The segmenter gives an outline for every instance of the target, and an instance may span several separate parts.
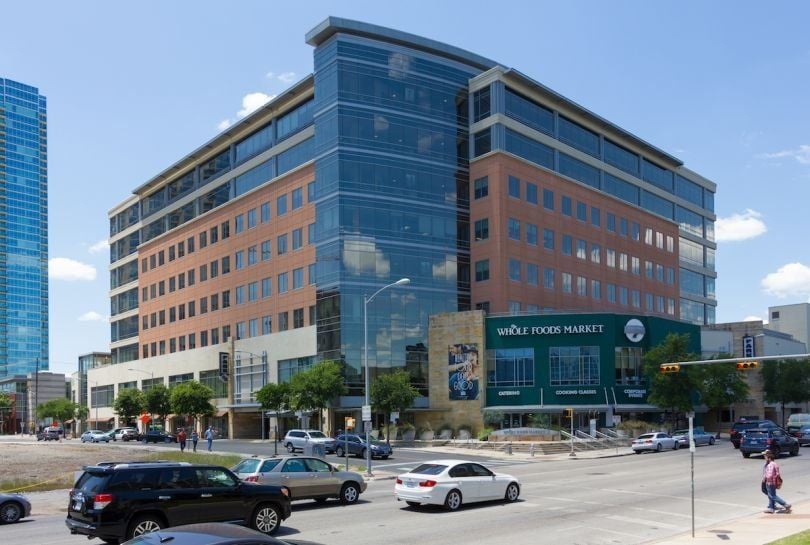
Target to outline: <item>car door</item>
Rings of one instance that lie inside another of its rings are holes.
[[[210,467],[208,468],[197,468],[196,472],[198,484],[200,519],[207,522],[214,521],[221,521],[244,520],[246,515],[243,510],[243,498],[239,489],[240,483],[237,477],[227,470],[219,467]]]
[[[197,486],[196,474],[193,468],[187,467],[172,467],[161,470],[160,476],[158,480],[157,507],[165,513],[170,526],[174,526],[202,521],[198,516],[201,500]]]
[[[350,453],[358,456],[362,453],[364,446],[363,442],[359,436],[350,436],[349,439]]]
[[[481,491],[481,478],[472,471],[469,463],[462,463],[454,466],[448,472],[448,476],[455,481],[455,487],[461,491],[462,497],[462,501],[466,503],[480,501]]]
[[[317,495],[324,496],[338,496],[341,484],[336,474],[331,465],[318,458],[303,458],[302,460],[306,465],[308,470],[313,474],[311,492],[313,496]]]
[[[482,465],[475,463],[468,464],[472,474],[475,476],[479,484],[479,495],[481,500],[488,500],[502,498],[505,496],[506,483],[497,479],[494,473]]]
[[[312,492],[316,485],[313,473],[309,471],[303,459],[297,457],[286,459],[281,469],[281,485],[288,487],[290,491],[292,500],[310,498],[317,495]]]

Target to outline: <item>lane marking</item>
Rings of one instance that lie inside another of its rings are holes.
[[[652,520],[618,515],[606,515],[604,518],[621,522],[626,522],[641,525],[645,527],[659,527],[672,530],[682,530],[684,526],[680,526]]]

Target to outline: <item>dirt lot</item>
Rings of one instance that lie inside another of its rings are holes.
[[[81,470],[82,466],[109,460],[137,460],[142,459],[164,448],[124,443],[96,444],[82,444],[79,440],[71,439],[58,442],[40,442],[24,438],[16,441],[4,440],[0,443],[0,491],[7,491],[23,487],[19,492],[23,493],[31,500],[34,514],[55,514],[66,510],[67,489],[71,487],[75,479],[75,473]],[[52,489],[47,492],[36,491],[42,488]]]

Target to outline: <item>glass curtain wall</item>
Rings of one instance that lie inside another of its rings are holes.
[[[0,227],[0,377],[28,374],[49,369],[48,326],[48,282],[47,137],[46,98],[40,95],[35,87],[0,78],[0,206],[3,210],[3,221]]]
[[[469,258],[468,113],[468,81],[478,70],[428,53],[360,37],[336,34],[315,49],[317,249],[317,321],[319,358],[344,362],[350,397],[364,394],[364,297],[401,278],[410,278],[410,285],[393,287],[381,293],[368,306],[368,354],[372,380],[381,369],[407,368],[418,388],[426,375],[428,315],[470,309]]]

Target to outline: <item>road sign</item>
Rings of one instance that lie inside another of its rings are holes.
[[[362,419],[365,423],[365,421],[371,422],[371,406],[369,405],[363,405],[362,408]]]
[[[364,433],[371,433],[372,429],[372,425],[371,421],[364,421]]]

